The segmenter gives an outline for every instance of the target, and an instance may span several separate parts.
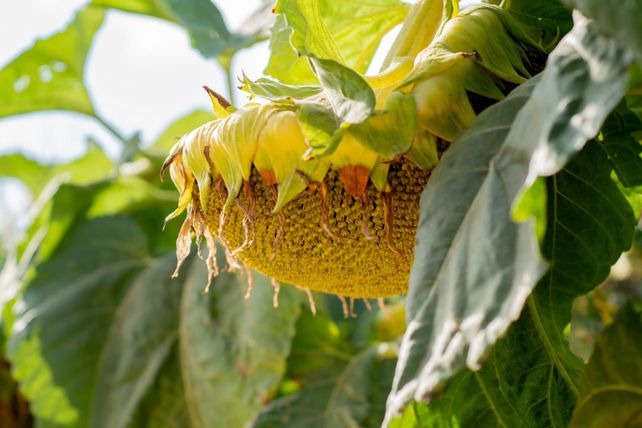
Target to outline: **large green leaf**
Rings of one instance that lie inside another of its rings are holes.
[[[102,24],[104,14],[101,8],[89,6],[78,13],[66,29],[48,38],[39,40],[29,49],[21,54],[0,71],[0,117],[45,110],[69,110],[91,115],[95,113],[84,82],[84,70],[86,59],[95,33]]]
[[[595,136],[608,113],[620,100],[626,87],[628,61],[615,43],[596,36],[596,29],[579,16],[575,28],[562,41],[549,58],[548,66],[539,80],[522,86],[507,99],[484,112],[467,132],[453,144],[433,173],[422,200],[415,260],[411,274],[408,302],[408,329],[403,340],[392,392],[388,404],[389,417],[414,399],[421,400],[432,395],[446,381],[464,367],[478,370],[486,353],[516,318],[542,272],[532,223],[514,224],[510,215],[516,198],[538,176],[555,174],[591,138]],[[592,255],[579,252],[584,258]]]
[[[594,20],[600,32],[617,40],[624,46],[636,55],[638,61],[642,64],[642,25],[639,24],[642,20],[642,3],[638,0],[621,0],[614,4],[598,0],[562,0],[568,5],[580,11],[588,17]]]
[[[325,0],[284,0],[278,2],[275,10],[280,14],[272,31],[271,47],[271,56],[265,72],[285,83],[299,84],[314,83],[315,79],[305,59],[296,52],[321,58],[334,60],[361,73],[365,73],[382,37],[396,25],[402,22],[408,10],[408,5],[397,0],[360,0],[345,2]]]
[[[203,295],[203,286],[207,281],[207,274],[203,268],[190,273],[183,290],[179,328],[179,341],[182,377],[192,424],[195,428],[241,427],[250,422],[266,400],[271,396],[286,368],[285,363],[294,331],[295,321],[299,313],[302,294],[292,287],[285,287],[279,295],[279,309],[272,308],[273,290],[266,278],[255,273],[255,288],[249,301],[243,300],[247,279],[230,273],[224,273],[214,281],[213,288],[209,295]]]
[[[386,392],[390,386],[395,360],[395,353],[387,354],[373,346],[354,357],[340,370],[320,376],[310,385],[305,385],[301,391],[278,400],[268,406],[260,415],[254,427],[259,428],[281,427],[322,428],[377,427],[381,423]]]
[[[365,121],[374,111],[376,101],[375,94],[366,81],[357,73],[351,69],[333,60],[329,60],[317,58],[311,58],[310,60],[313,65],[315,73],[324,89],[324,93],[337,117],[343,121],[349,123],[359,123]]]
[[[92,0],[92,4],[98,6],[122,10],[128,12],[151,16],[175,22],[175,20],[168,5],[165,0]]]
[[[281,427],[285,426],[307,428],[376,427],[380,426],[385,406],[385,398],[390,387],[396,354],[388,345],[367,347],[359,352],[348,340],[347,333],[328,317],[323,308],[318,308],[322,311],[315,316],[305,313],[300,317],[288,362],[287,380],[282,389],[286,391],[282,397],[270,403],[260,414],[255,424],[255,428]],[[356,321],[349,324],[354,327]]]
[[[226,272],[216,279],[209,294],[202,295],[208,274],[203,262],[187,264],[181,280],[169,279],[176,261],[173,251],[166,253],[167,244],[158,238],[165,213],[172,209],[163,192],[154,187],[123,177],[114,182],[98,183],[88,187],[63,185],[45,211],[40,223],[48,232],[14,309],[8,350],[17,377],[41,426],[83,427],[88,426],[125,427],[142,419],[164,426],[175,417],[177,427],[188,417],[192,426],[241,426],[249,420],[276,386],[283,373],[302,294],[289,287],[281,291],[279,311],[272,308],[272,288],[263,277],[258,279],[250,302],[243,301],[247,278]],[[152,403],[168,403],[161,416]],[[173,241],[177,230],[166,231]],[[103,215],[123,212],[127,215]]]
[[[632,308],[627,306],[618,315],[615,323],[607,328],[598,339],[595,350],[580,379],[580,399],[574,411],[570,426],[574,428],[596,428],[605,426],[634,427],[642,425],[642,342],[639,337],[642,327],[642,319],[639,313],[634,312]]]
[[[591,143],[561,172],[549,179],[549,223],[544,245],[544,254],[553,259],[550,272],[540,281],[521,316],[510,328],[506,336],[497,342],[483,368],[477,372],[466,370],[455,377],[442,392],[435,393],[424,412],[414,416],[426,426],[525,427],[566,426],[571,416],[571,411],[577,397],[577,384],[582,365],[581,360],[570,352],[563,332],[570,319],[570,307],[574,298],[588,291],[607,276],[610,266],[630,243],[635,222],[625,200],[610,178],[611,166],[604,151],[595,143]],[[402,420],[392,427],[404,427]],[[592,256],[581,255],[588,250]]]

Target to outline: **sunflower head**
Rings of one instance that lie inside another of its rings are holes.
[[[217,118],[180,138],[164,164],[180,194],[178,207],[166,220],[188,211],[177,242],[179,266],[189,252],[192,232],[199,242],[204,237],[211,254],[208,259],[211,277],[216,275],[216,238],[223,245],[231,269],[246,265],[275,279],[305,288],[352,297],[377,297],[405,293],[413,255],[420,197],[432,170],[449,144],[474,121],[477,109],[470,94],[493,100],[501,99],[512,86],[529,78],[524,45],[531,42],[498,6],[481,5],[447,19],[408,66],[408,60],[398,61],[382,76],[365,78],[375,89],[377,108],[361,123],[342,123],[324,87],[306,87],[306,97],[295,96],[260,104],[251,104],[236,110],[211,90]],[[319,145],[320,121],[336,124]]]

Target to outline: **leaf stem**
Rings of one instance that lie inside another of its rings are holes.
[[[110,133],[117,139],[125,145],[128,141],[126,137],[104,118],[97,114],[94,114],[93,117],[96,120]]]
[[[234,86],[233,85],[232,67],[233,54],[227,53],[218,57],[218,61],[222,68],[225,76],[225,84],[229,102],[233,105],[235,104]]]

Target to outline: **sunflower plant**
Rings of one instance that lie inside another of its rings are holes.
[[[217,6],[208,0],[93,0],[59,33],[38,42],[0,69],[0,118],[56,108],[92,117],[122,143],[122,157],[115,162],[93,143],[82,158],[67,164],[42,165],[19,154],[0,155],[0,175],[22,179],[37,201],[20,242],[5,251],[0,281],[4,363],[0,372],[0,426],[93,427],[453,427],[636,426],[642,422],[642,393],[640,213],[642,206],[642,1],[627,0],[616,6],[595,0],[414,0],[283,0],[263,2],[241,27],[230,30]],[[223,67],[227,82],[201,82],[212,110],[192,112],[169,126],[154,144],[123,134],[95,109],[85,79],[85,62],[95,34],[112,10],[161,19],[186,29],[194,48]],[[262,77],[232,76],[235,53],[265,39],[271,53]],[[233,81],[246,96],[246,102],[234,102]],[[52,78],[39,78],[46,67]]]

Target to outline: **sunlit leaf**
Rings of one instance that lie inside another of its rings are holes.
[[[414,399],[419,401],[432,395],[446,380],[463,368],[479,369],[487,352],[518,315],[542,272],[532,223],[513,224],[510,214],[512,205],[526,183],[532,183],[537,176],[555,174],[588,140],[596,135],[605,117],[620,100],[626,87],[628,60],[616,44],[596,36],[594,26],[579,17],[574,30],[566,36],[549,58],[548,67],[537,83],[524,84],[507,99],[483,113],[469,131],[453,144],[433,173],[423,198],[415,261],[411,274],[408,308],[409,327],[403,341],[393,389],[388,403],[390,416]],[[595,245],[585,247],[577,257],[592,257]],[[610,252],[623,251],[627,246],[617,243],[604,248]],[[546,254],[557,265],[555,254]],[[557,346],[559,333],[553,330]]]
[[[129,12],[156,17],[170,21],[175,21],[168,6],[164,0],[92,0],[92,4],[99,6],[117,9]]]
[[[315,79],[305,60],[296,53],[310,54],[323,59],[332,59],[361,73],[365,73],[382,37],[403,20],[408,10],[408,5],[397,0],[354,1],[340,2],[325,0],[304,1],[298,0],[284,0],[277,3],[276,10],[280,14],[273,29],[270,46],[271,56],[265,72],[285,83],[314,83]]]
[[[34,45],[5,66],[0,72],[0,117],[45,110],[69,110],[91,115],[95,113],[84,82],[84,71],[86,59],[95,33],[102,24],[104,14],[102,8],[89,6],[78,13],[66,29],[48,38],[37,40]]]
[[[33,403],[33,409],[42,424],[63,424],[70,427],[128,427],[145,407],[148,394],[157,395],[150,389],[171,357],[180,361],[182,386],[174,388],[185,395],[173,397],[187,409],[192,426],[220,427],[241,426],[249,420],[275,388],[285,370],[285,362],[299,309],[300,295],[293,287],[281,291],[279,312],[272,307],[272,288],[265,279],[258,278],[250,302],[243,300],[246,279],[231,273],[224,273],[216,279],[211,293],[203,295],[208,273],[203,263],[186,264],[183,280],[170,279],[175,263],[173,252],[160,257],[150,254],[149,242],[132,217],[120,215],[75,222],[52,252],[50,258],[36,266],[33,278],[27,283],[22,296],[15,305],[16,316],[10,341],[10,353],[21,388]]]
[[[342,65],[335,61],[316,58],[311,58],[315,73],[324,89],[324,93],[337,117],[343,121],[349,123],[360,123],[367,119],[374,111],[376,99],[373,91],[364,79],[351,69]]]
[[[319,94],[323,88],[316,85],[288,85],[273,79],[267,78],[260,78],[255,81],[250,80],[247,76],[243,76],[241,89],[252,96],[256,96],[272,100],[281,100],[290,98],[295,99],[301,99],[313,96]]]

